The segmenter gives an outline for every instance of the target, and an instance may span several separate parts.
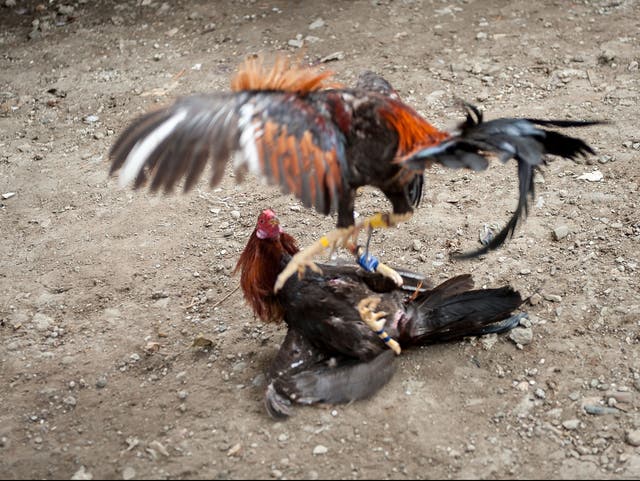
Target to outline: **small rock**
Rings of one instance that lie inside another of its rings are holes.
[[[107,384],[107,380],[106,377],[102,376],[103,377],[99,377],[96,382],[96,387],[99,389],[105,388]]]
[[[627,431],[625,438],[625,441],[629,444],[635,447],[640,447],[640,430],[634,430],[630,431]]]
[[[83,118],[83,121],[88,124],[94,123],[99,121],[99,117],[95,115],[88,115]]]
[[[543,295],[544,299],[545,299],[552,302],[560,302],[562,301],[562,297],[558,295],[545,293]]]
[[[498,339],[498,338],[497,334],[488,334],[486,335],[481,337],[480,341],[484,349],[488,351],[489,350],[495,345]]]
[[[544,399],[546,398],[546,394],[544,390],[540,388],[538,388],[534,391],[534,395],[540,399]]]
[[[597,170],[595,170],[595,171],[578,176],[578,180],[586,180],[590,182],[599,182],[603,180],[604,176],[601,171]]]
[[[44,314],[40,313],[36,313],[33,318],[33,322],[35,327],[38,331],[49,331],[50,327],[53,322],[52,318]]]
[[[288,41],[288,45],[292,47],[298,48],[302,48],[304,44],[304,40],[303,40],[301,35],[297,35],[296,39],[291,39]]]
[[[16,6],[16,0],[5,0],[4,6],[8,8],[12,8]]]
[[[310,24],[308,28],[311,30],[313,30],[324,27],[325,26],[325,22],[322,18],[318,18]]]
[[[170,455],[167,449],[159,441],[153,440],[149,445],[150,448],[153,449],[161,454],[166,457],[169,457]]]
[[[570,232],[569,228],[566,224],[562,224],[557,226],[553,229],[553,235],[555,240],[558,241],[566,237]]]
[[[252,383],[253,386],[258,388],[264,386],[266,383],[266,378],[265,374],[261,373],[260,373],[253,378]]]
[[[74,11],[74,7],[70,5],[59,5],[58,8],[58,13],[61,15],[72,15]]]
[[[273,469],[271,472],[271,476],[276,479],[279,479],[283,477],[283,472],[277,469]]]
[[[227,456],[231,457],[236,456],[237,456],[241,453],[242,449],[242,443],[238,443],[233,446],[227,451]]]
[[[236,220],[240,219],[241,215],[240,211],[234,210],[230,212],[231,217]]]
[[[324,455],[328,453],[328,448],[322,445],[317,445],[313,450],[313,455]]]
[[[533,332],[531,328],[521,327],[516,327],[509,332],[509,337],[514,343],[519,344],[523,346],[531,343],[533,339]]]
[[[529,299],[529,303],[533,306],[538,305],[543,299],[541,295],[537,293],[534,293]]]
[[[126,467],[124,468],[122,476],[123,480],[128,481],[134,479],[136,476],[136,472],[134,468],[130,467]]]
[[[63,403],[68,406],[70,407],[74,407],[77,405],[77,401],[75,397],[71,396],[70,396],[63,398]]]
[[[344,59],[345,55],[343,51],[338,51],[330,54],[320,59],[320,63],[325,63],[333,61],[338,61]]]
[[[61,364],[65,366],[69,366],[73,364],[75,360],[76,359],[72,356],[64,356],[61,360]]]
[[[93,480],[93,475],[89,472],[87,472],[85,467],[81,466],[71,478],[71,480],[83,481],[84,480]]]
[[[189,394],[187,391],[183,390],[182,390],[178,392],[178,398],[181,400],[186,400]]]
[[[415,239],[412,244],[412,247],[414,251],[419,252],[422,250],[423,245],[421,241],[417,239]]]
[[[580,420],[576,419],[572,419],[563,422],[562,425],[565,429],[570,430],[575,430],[579,428],[580,426]]]
[[[488,38],[488,34],[485,32],[478,32],[476,36],[476,39],[479,40],[485,40]]]

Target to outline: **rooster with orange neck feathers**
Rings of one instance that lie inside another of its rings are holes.
[[[423,275],[399,270],[404,285],[400,288],[389,278],[376,273],[370,273],[354,265],[320,264],[322,273],[309,270],[301,277],[292,275],[276,294],[273,287],[279,275],[298,251],[295,240],[283,230],[274,212],[268,208],[260,214],[255,228],[238,260],[236,271],[240,271],[240,286],[248,303],[258,318],[265,322],[286,322],[287,334],[271,366],[265,400],[267,411],[275,418],[288,416],[292,404],[342,403],[370,397],[387,383],[394,371],[394,353],[399,354],[401,348],[486,334],[504,332],[517,325],[522,315],[511,316],[522,303],[521,295],[509,287],[473,290],[473,282],[470,275],[456,276],[431,289]]]
[[[132,183],[136,189],[150,179],[150,189],[169,191],[183,178],[185,191],[193,187],[207,165],[211,164],[210,186],[216,186],[223,176],[227,162],[231,157],[238,180],[247,170],[297,196],[304,204],[324,214],[337,213],[337,229],[293,256],[289,264],[280,274],[273,288],[278,291],[295,271],[301,274],[307,266],[316,269],[313,259],[325,249],[352,245],[360,230],[390,227],[409,218],[421,200],[424,170],[435,163],[454,168],[486,170],[489,157],[498,157],[503,163],[514,157],[518,164],[519,200],[515,212],[505,227],[488,245],[469,255],[477,255],[500,246],[514,231],[519,221],[527,213],[529,197],[534,195],[533,175],[547,153],[569,158],[594,152],[585,142],[541,127],[580,127],[598,123],[591,122],[526,119],[500,119],[484,122],[481,114],[474,106],[466,105],[467,117],[455,133],[440,131],[404,102],[385,79],[371,72],[362,73],[353,89],[330,82],[331,73],[291,64],[281,57],[269,71],[259,58],[249,58],[232,81],[232,92],[190,96],[179,99],[172,105],[143,115],[129,125],[110,149],[111,173],[118,171],[121,185]],[[376,214],[357,223],[353,217],[357,188],[367,185],[379,188],[391,202],[393,212]],[[367,251],[360,256],[362,263],[402,284],[402,277],[382,263],[371,262]]]

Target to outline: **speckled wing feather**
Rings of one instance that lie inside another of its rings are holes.
[[[119,172],[120,185],[132,183],[137,188],[150,181],[150,189],[169,191],[184,179],[184,190],[190,190],[202,175],[208,163],[211,167],[210,186],[220,183],[229,159],[233,156],[233,169],[240,181],[247,170],[271,183],[280,185],[284,192],[294,194],[308,207],[313,207],[325,214],[336,210],[339,195],[342,190],[345,159],[344,137],[321,107],[321,98],[315,97],[315,104],[306,96],[290,92],[242,92],[202,96],[192,96],[179,99],[171,106],[141,116],[125,129],[110,151],[111,173]]]

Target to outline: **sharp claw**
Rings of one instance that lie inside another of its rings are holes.
[[[393,280],[398,287],[402,286],[404,282],[402,278],[396,271],[385,264],[379,263],[376,269],[376,271],[380,274]]]
[[[354,230],[353,226],[350,227],[336,230],[326,235],[306,249],[295,254],[289,263],[279,275],[274,286],[274,293],[280,291],[286,282],[294,273],[298,272],[299,279],[303,277],[306,267],[317,273],[322,275],[322,270],[311,260],[316,256],[331,246],[332,252],[339,246],[345,247],[349,245],[349,240]]]
[[[360,301],[357,307],[360,315],[363,322],[381,338],[389,348],[393,350],[398,356],[401,352],[401,348],[397,341],[389,337],[384,328],[386,320],[381,318],[386,316],[387,312],[375,312],[375,310],[381,301],[381,298],[375,297],[367,297]]]

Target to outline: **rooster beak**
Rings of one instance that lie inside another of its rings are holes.
[[[278,231],[280,234],[284,232],[281,226],[280,225],[279,219],[277,217],[273,217],[270,221],[270,225],[274,227],[278,227]]]

